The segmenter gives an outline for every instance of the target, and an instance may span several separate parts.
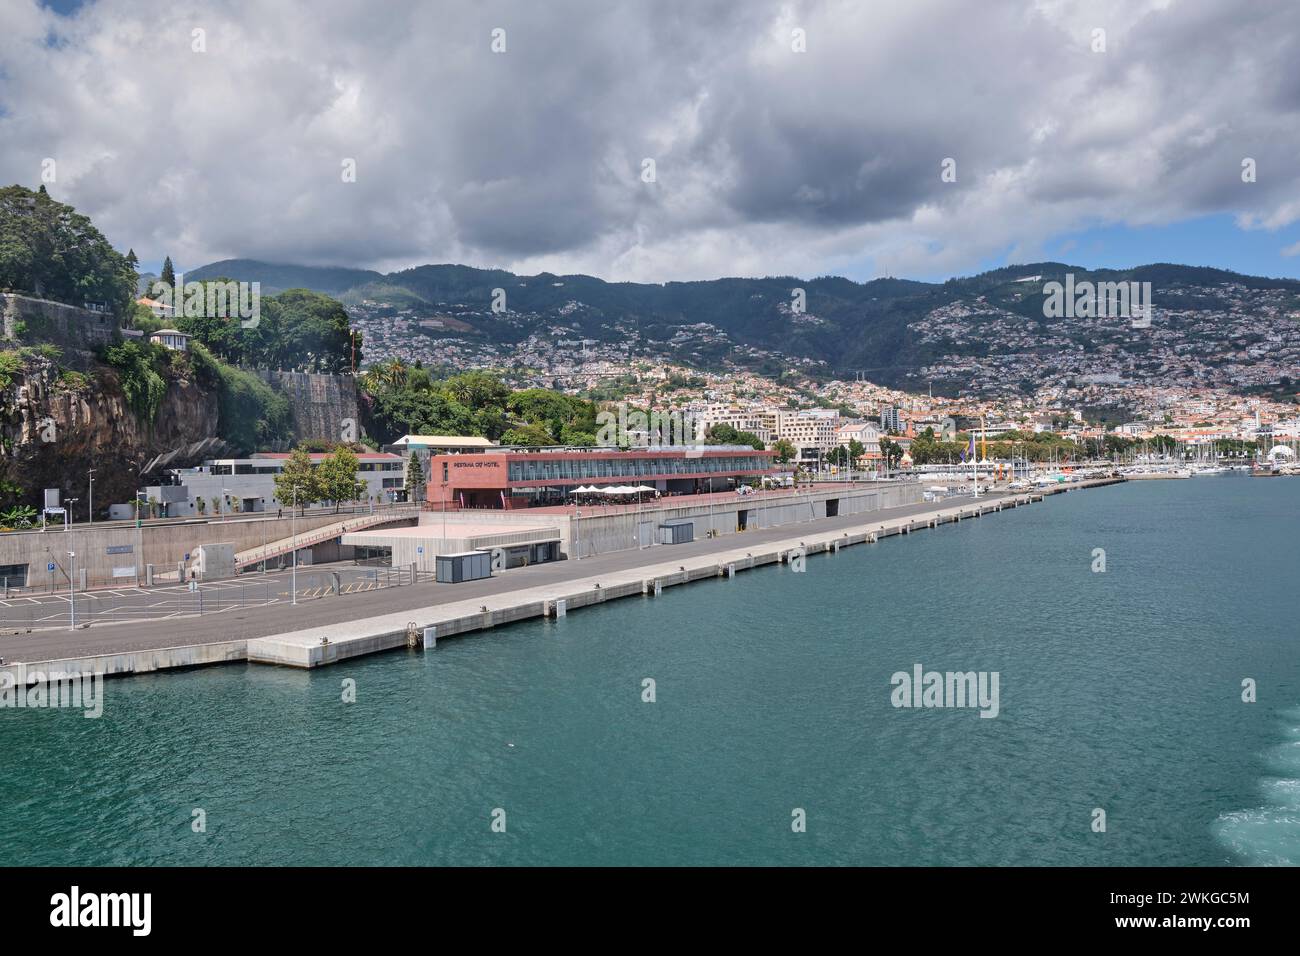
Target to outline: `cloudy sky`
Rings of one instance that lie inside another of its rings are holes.
[[[787,4],[745,0],[463,0],[456,2],[329,0],[0,0],[0,181],[35,186],[51,172],[50,193],[92,216],[116,246],[134,248],[147,266],[169,253],[183,269],[226,257],[392,269],[436,261],[651,282],[733,275],[892,275],[931,279],[1049,257],[1091,267],[1173,260],[1268,275],[1300,276],[1300,2],[1290,0],[816,0]],[[1246,159],[1254,160],[1255,182],[1242,182]],[[944,160],[955,162],[955,181],[944,181]]]

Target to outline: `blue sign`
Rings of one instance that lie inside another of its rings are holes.
[[[423,546],[417,546],[417,555],[421,555],[425,552]]]
[[[55,565],[52,561],[47,564],[47,571],[51,572],[55,570]]]
[[[184,561],[189,561],[191,556],[190,553],[186,552],[184,556]]]

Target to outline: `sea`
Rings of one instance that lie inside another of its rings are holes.
[[[312,672],[243,664],[107,680],[99,719],[72,709],[0,709],[0,865],[689,865],[1058,866],[1293,865],[1300,861],[1300,481],[1229,475],[1080,489],[1033,505],[807,559],[803,572],[777,565],[540,620],[440,641],[436,649],[389,652]],[[996,709],[960,692],[966,676],[996,699]]]

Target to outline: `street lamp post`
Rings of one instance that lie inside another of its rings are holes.
[[[75,571],[75,551],[66,552],[70,558],[69,577],[70,621],[70,631],[75,631],[76,627],[75,612],[75,592],[73,583]]]
[[[93,524],[93,492],[94,474],[96,469],[92,468],[88,470],[89,485],[88,494],[89,501],[88,508],[88,522]]]
[[[78,498],[68,498],[65,503],[67,506],[65,513],[65,533],[69,528],[70,524],[72,521],[73,505],[81,499]]]
[[[296,541],[296,504],[297,482],[292,487],[291,526],[292,542],[293,546],[291,560],[291,577],[292,605],[296,606],[296,568],[297,564]]]

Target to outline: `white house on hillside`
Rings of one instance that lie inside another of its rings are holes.
[[[160,329],[149,336],[149,342],[160,344],[170,349],[183,352],[188,351],[188,334],[172,329]]]

